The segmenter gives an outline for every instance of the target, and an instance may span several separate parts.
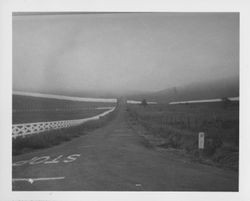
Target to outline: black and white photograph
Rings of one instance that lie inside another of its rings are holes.
[[[130,13],[94,12],[90,13],[18,12],[12,14],[13,24],[13,61],[12,148],[13,161],[12,174],[12,187],[14,191],[231,191],[238,191],[239,137],[239,13],[180,13],[156,12]]]
[[[197,0],[187,2],[180,0],[174,2],[157,0],[133,1],[107,0],[106,2],[97,0],[71,0],[30,1],[26,0],[3,0],[0,4],[0,101],[0,161],[0,200],[13,201],[128,201],[163,201],[167,200],[186,201],[206,201],[211,200],[246,201],[250,200],[249,185],[250,176],[249,143],[249,106],[250,98],[249,83],[250,69],[248,65],[250,46],[249,5],[243,0],[201,2]]]

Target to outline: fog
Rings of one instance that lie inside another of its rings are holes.
[[[80,95],[87,91],[113,92],[125,93],[133,91],[156,91],[197,82],[212,82],[222,79],[239,77],[239,15],[235,13],[123,13],[95,14],[91,13],[65,14],[28,14],[16,13],[13,17],[13,90],[19,91],[70,94]]]

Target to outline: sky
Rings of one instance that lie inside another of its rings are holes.
[[[216,80],[239,77],[239,13],[233,13],[105,13],[50,14],[29,14],[15,13],[13,19],[13,90],[54,93],[58,91],[62,93],[80,94],[85,91],[127,92],[132,91],[156,91],[197,82],[212,82]]]

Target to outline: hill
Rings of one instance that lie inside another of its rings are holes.
[[[130,99],[137,100],[141,100],[144,98],[148,100],[149,101],[155,101],[160,103],[164,103],[174,101],[198,100],[207,99],[221,98],[226,97],[238,97],[239,95],[239,81],[238,77],[233,79],[226,79],[207,82],[198,83],[198,82],[187,85],[186,86],[174,87],[169,88],[155,92],[151,93],[146,93],[135,95],[131,95],[127,97]]]

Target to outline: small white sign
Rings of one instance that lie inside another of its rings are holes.
[[[203,132],[199,132],[198,143],[198,148],[200,149],[204,149],[205,135],[205,133]]]

